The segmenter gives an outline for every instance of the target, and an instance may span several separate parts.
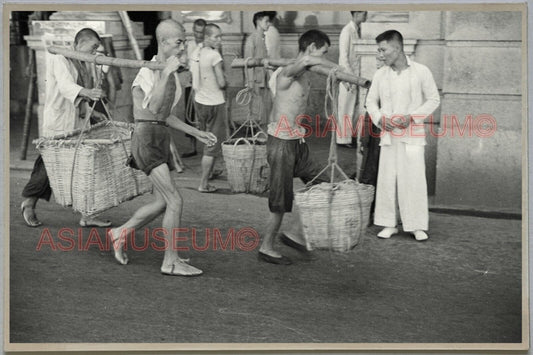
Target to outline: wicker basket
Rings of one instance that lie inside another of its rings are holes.
[[[230,139],[222,143],[222,150],[225,163],[228,174],[228,181],[233,192],[241,192],[261,194],[268,190],[268,179],[270,171],[267,160],[266,139],[260,138],[257,135],[252,138],[242,138]],[[262,131],[258,134],[264,134]]]
[[[84,132],[77,150],[76,147],[80,137],[81,129],[65,134],[47,138],[41,138],[34,141],[42,156],[56,201],[63,206],[71,206],[75,210],[87,215],[91,215],[101,212],[144,193],[152,191],[152,184],[146,175],[141,171],[133,169],[125,164],[130,154],[131,135],[134,125],[127,123],[106,121],[93,126]]]
[[[348,251],[357,245],[363,232],[368,224],[370,209],[374,195],[374,186],[359,183],[354,180],[346,180],[339,183],[322,183],[296,192],[295,201],[299,209],[304,233],[308,249],[327,249],[340,252]]]

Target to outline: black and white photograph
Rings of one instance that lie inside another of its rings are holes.
[[[225,351],[430,350],[524,351],[529,350],[527,128],[527,4],[354,4],[228,4],[4,5],[4,176],[5,221],[4,236],[4,350],[9,351],[136,351],[212,350]]]

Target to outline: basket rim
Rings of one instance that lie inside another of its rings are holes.
[[[76,144],[78,142],[78,138],[74,139],[67,139],[82,134],[82,129],[77,129],[65,133],[52,136],[48,137],[40,137],[32,141],[32,143],[38,145],[38,146],[52,144],[52,143],[64,145]],[[133,128],[133,124],[126,122],[105,121],[94,125],[87,129],[83,133],[87,133],[106,126],[113,125],[125,128]],[[81,140],[81,143],[106,144],[114,144],[121,141],[118,138],[114,139],[105,139],[85,138]]]

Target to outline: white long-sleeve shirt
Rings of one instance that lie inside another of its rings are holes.
[[[46,52],[46,78],[45,83],[46,87],[43,120],[42,135],[47,137],[65,133],[82,127],[84,121],[79,117],[78,108],[81,98],[78,96],[83,87],[77,84],[78,73],[74,65],[61,55],[53,55]]]
[[[359,77],[360,67],[360,55],[357,55],[354,49],[354,44],[355,40],[359,38],[356,25],[355,25],[354,21],[350,21],[347,25],[344,26],[340,34],[339,39],[339,65],[346,71]]]
[[[395,137],[400,137],[403,142],[410,144],[426,145],[424,125],[424,120],[433,113],[440,103],[440,98],[437,87],[430,70],[424,65],[414,62],[407,58],[408,67],[399,74],[388,66],[384,66],[375,73],[366,101],[367,110],[375,126],[381,127],[381,120],[383,116],[390,118],[397,115],[402,115],[407,119],[412,115],[414,123],[405,129],[395,129],[392,133]],[[381,141],[381,145],[391,145],[391,133],[384,131]]]

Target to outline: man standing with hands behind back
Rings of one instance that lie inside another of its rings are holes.
[[[432,74],[428,68],[407,58],[403,49],[403,38],[400,32],[390,29],[376,37],[379,58],[383,60],[385,65],[376,72],[367,96],[366,106],[373,123],[385,130],[381,140],[381,147],[376,196],[376,202],[374,224],[385,227],[377,236],[381,238],[389,238],[398,232],[397,226],[396,204],[398,204],[404,231],[413,233],[417,241],[427,240],[428,220],[429,220],[428,209],[427,186],[425,174],[424,146],[426,142],[425,138],[424,121],[440,104],[440,97]]]

